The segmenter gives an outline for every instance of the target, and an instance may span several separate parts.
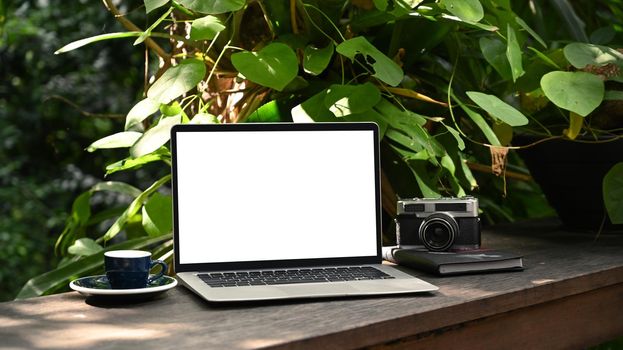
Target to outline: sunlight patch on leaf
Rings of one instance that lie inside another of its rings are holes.
[[[293,50],[285,44],[281,43],[272,43],[256,52],[245,51],[232,54],[231,59],[234,66],[244,77],[258,84],[272,88],[276,90],[281,91],[298,75],[298,60]]]
[[[367,65],[371,66],[374,72],[373,76],[386,83],[392,86],[397,86],[402,80],[405,75],[400,66],[380,51],[363,36],[360,36],[344,41],[337,46],[336,51],[352,60],[354,63],[357,55],[362,55]]]
[[[87,152],[92,152],[98,149],[124,148],[131,147],[142,135],[142,133],[133,131],[124,131],[126,132],[121,132],[110,135],[96,141],[87,147]]]
[[[174,99],[195,88],[205,75],[206,71],[205,63],[198,59],[187,59],[180,62],[177,66],[167,69],[153,85],[149,89],[147,93],[147,97],[152,100],[164,104],[168,104]]]

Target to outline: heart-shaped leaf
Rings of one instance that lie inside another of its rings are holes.
[[[235,68],[248,79],[258,84],[272,88],[281,91],[298,75],[298,61],[295,53],[290,47],[282,43],[271,43],[259,51],[255,52],[244,51],[232,54],[231,60]]]
[[[131,147],[137,140],[141,137],[142,133],[133,131],[128,131],[124,132],[121,132],[110,135],[96,141],[87,147],[87,152],[92,152],[98,149],[123,148]]]
[[[541,87],[547,98],[559,107],[573,112],[583,117],[587,116],[591,112],[600,105],[603,100],[605,88],[603,80],[599,77],[593,74],[584,72],[571,72],[555,71],[545,74],[540,81]]]
[[[441,2],[446,8],[449,12],[458,17],[463,21],[472,23],[479,22],[484,16],[484,11],[482,6],[479,0],[441,0]]]
[[[588,65],[601,66],[612,63],[622,65],[623,63],[623,54],[609,47],[585,43],[571,43],[566,45],[563,51],[566,59],[576,68],[581,69]]]
[[[159,103],[167,104],[174,99],[194,88],[204,78],[206,71],[205,63],[198,59],[186,59],[176,66],[168,69],[162,75],[150,88],[147,93],[147,97]]]
[[[336,51],[354,61],[356,55],[361,54],[364,58],[366,63],[371,66],[374,71],[373,76],[386,83],[392,86],[397,86],[402,81],[404,74],[400,66],[380,51],[363,36],[359,36],[343,42],[336,47]]]
[[[380,101],[381,95],[378,89],[370,82],[360,85],[332,85],[327,91],[324,101],[324,105],[337,117],[342,117],[353,114],[368,111]]]
[[[214,39],[216,35],[220,32],[226,28],[221,21],[215,16],[208,15],[204,17],[196,19],[192,22],[190,35],[190,39],[195,41],[206,40],[210,40]]]
[[[334,47],[332,43],[324,48],[317,48],[311,45],[306,46],[304,51],[303,64],[304,69],[306,73],[314,75],[318,75],[324,71],[327,67],[330,62],[332,56],[334,52]]]
[[[503,101],[496,96],[474,91],[469,91],[465,94],[473,101],[492,116],[512,126],[520,126],[528,124],[528,119],[519,111]]]
[[[218,14],[240,10],[245,5],[246,1],[244,0],[179,0],[178,2],[185,7],[192,10],[200,13],[211,14]]]

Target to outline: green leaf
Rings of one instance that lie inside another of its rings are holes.
[[[158,8],[159,8],[169,3],[169,0],[144,0],[145,8],[147,14]]]
[[[93,191],[87,191],[78,196],[72,205],[72,218],[74,218],[77,224],[82,225],[86,224],[91,214],[90,203],[90,199]]]
[[[386,133],[386,137],[416,152],[426,149],[429,155],[442,157],[445,152],[443,146],[422,127],[426,123],[426,119],[417,114],[407,110],[405,111],[401,110],[385,99],[382,99],[374,108],[382,115],[384,119],[391,127]],[[435,162],[434,157],[430,160]]]
[[[190,36],[190,40],[198,41],[205,40],[211,40],[215,38],[218,33],[222,31],[226,28],[220,20],[220,19],[214,16],[209,15],[204,17],[196,19],[192,22]]]
[[[248,79],[258,84],[272,88],[279,91],[283,90],[298,74],[298,60],[293,50],[287,45],[280,43],[271,43],[257,52],[252,52],[246,51],[234,53],[231,57],[232,63],[237,70]]]
[[[603,190],[603,197],[607,212],[611,222],[614,224],[623,224],[623,162],[619,162],[612,167],[604,177],[602,186]]]
[[[458,17],[462,20],[466,22],[476,23],[480,21],[484,16],[484,10],[479,0],[440,0],[440,2],[449,12]]]
[[[98,183],[91,187],[90,192],[94,192],[105,191],[126,194],[130,196],[135,197],[141,194],[142,192],[141,190],[133,186],[123,182],[115,181],[107,181]]]
[[[107,231],[98,241],[102,240],[106,242],[113,238],[123,229],[130,218],[137,214],[139,210],[149,196],[165,183],[169,182],[171,178],[171,175],[167,175],[155,182],[147,189],[134,199],[127,208],[117,219],[111,226]]]
[[[444,126],[450,133],[456,141],[457,142],[457,146],[459,150],[464,150],[465,148],[465,144],[458,131],[442,122],[442,123]]]
[[[141,137],[142,133],[133,131],[126,131],[113,134],[96,141],[87,147],[87,152],[92,152],[98,149],[125,148],[130,147]]]
[[[521,76],[525,73],[522,65],[522,52],[518,42],[514,31],[510,24],[507,24],[507,43],[506,56],[510,64],[513,81],[514,82]]]
[[[426,118],[420,115],[409,110],[403,110],[395,106],[395,105],[383,98],[374,107],[385,119],[389,124],[396,128],[400,129],[403,124],[408,124],[415,123],[420,126],[424,126],[427,122]]]
[[[457,175],[457,170],[454,161],[450,155],[446,153],[441,159],[440,165],[441,163],[442,168],[446,170],[448,175],[447,178],[449,181],[454,194],[458,197],[462,197],[466,195],[465,191],[460,184]]]
[[[104,252],[111,250],[136,249],[143,249],[163,242],[171,239],[171,235],[165,235],[154,238],[152,237],[143,237],[110,246],[99,252],[68,264],[30,279],[22,288],[15,299],[24,299],[44,295],[59,289],[67,285],[71,280],[103,269]]]
[[[324,104],[324,100],[328,90],[324,90],[314,95],[302,103],[292,108],[291,113],[293,121],[298,123],[321,122],[337,122],[340,120],[334,116]]]
[[[162,115],[167,117],[174,116],[178,116],[184,113],[182,108],[178,101],[174,101],[170,104],[162,104],[159,109]]]
[[[137,158],[129,157],[123,160],[110,164],[106,166],[106,176],[107,176],[116,172],[121,171],[139,168],[148,163],[162,160],[166,161],[170,159],[170,152],[164,147],[162,147],[156,151]]]
[[[125,130],[128,130],[134,126],[140,123],[151,115],[158,111],[160,103],[149,98],[145,98],[136,104],[128,113],[126,117]]]
[[[541,87],[547,98],[559,107],[573,112],[585,117],[601,104],[603,100],[605,89],[603,80],[599,77],[590,73],[582,72],[569,72],[555,71],[545,74],[540,81]]]
[[[172,231],[172,197],[155,192],[149,199],[142,208],[142,223],[145,230],[150,236],[157,236],[169,233]]]
[[[486,37],[481,37],[479,40],[479,45],[482,53],[486,61],[499,73],[502,78],[506,79],[510,79],[512,75],[509,62],[505,55],[506,53],[506,45],[500,40],[496,38],[490,39]]]
[[[76,237],[83,234],[86,226],[100,222],[91,217],[91,213],[90,200],[94,192],[104,191],[108,191],[126,194],[134,197],[142,193],[139,189],[123,182],[113,181],[99,182],[93,186],[88,190],[79,195],[74,201],[72,205],[71,215],[68,218],[65,226],[62,232],[59,236],[55,244],[55,252],[59,255],[64,255],[68,246],[73,243]]]
[[[246,2],[245,0],[179,0],[178,3],[187,8],[200,13],[211,14],[218,14],[235,11],[239,10],[243,8]]]
[[[261,106],[255,111],[246,118],[245,122],[255,123],[256,122],[278,122],[282,121],[282,118],[277,102],[273,100]]]
[[[547,49],[547,45],[543,39],[522,19],[519,17],[515,17],[515,21],[525,30],[541,45],[546,49]]]
[[[130,155],[135,158],[143,156],[157,150],[170,140],[170,131],[173,126],[181,123],[181,116],[166,117],[162,118],[157,125],[146,131],[136,142],[130,149]]]
[[[540,51],[533,47],[528,47],[528,49],[536,54],[538,58],[548,65],[557,70],[562,70],[562,68],[555,62],[549,57]]]
[[[213,115],[208,113],[197,113],[189,123],[192,124],[218,124],[219,122],[216,116]]]
[[[204,78],[206,71],[205,63],[198,59],[187,59],[180,62],[180,64],[165,71],[162,75],[149,89],[147,93],[147,97],[154,101],[164,104],[167,104],[176,98],[194,88]]]
[[[152,32],[160,23],[166,19],[173,10],[172,6],[158,19],[139,36],[135,41],[133,45],[137,45],[143,42],[150,36]]]
[[[397,86],[402,81],[404,74],[401,68],[395,62],[380,51],[363,36],[360,36],[344,41],[337,46],[336,51],[355,62],[355,58],[359,53],[364,57],[365,63],[371,66],[374,71],[373,76],[386,83],[392,86]]]
[[[474,91],[469,91],[465,93],[469,96],[468,97],[492,116],[512,126],[520,126],[528,124],[528,119],[519,111],[503,101],[496,96]]]
[[[373,0],[373,1],[375,8],[381,11],[385,11],[388,5],[388,0]]]
[[[481,115],[470,108],[461,102],[460,100],[453,96],[453,98],[459,105],[467,115],[478,127],[483,133],[490,144],[494,146],[501,146],[501,144],[493,130]]]
[[[566,59],[576,68],[581,69],[589,65],[596,66],[603,66],[609,64],[616,64],[620,66],[623,65],[623,54],[609,47],[585,43],[570,43],[564,47],[563,51]]]
[[[59,54],[74,50],[83,46],[96,42],[106,40],[122,38],[135,37],[142,35],[144,32],[122,32],[102,34],[87,38],[78,40],[66,45],[54,52],[54,54]]]
[[[424,198],[440,198],[441,194],[437,191],[433,176],[430,175],[427,169],[427,163],[426,159],[428,156],[425,151],[416,154],[399,148],[394,146],[390,146],[404,159],[415,178],[419,188]]]
[[[326,69],[330,62],[332,56],[334,52],[334,47],[333,43],[328,43],[330,44],[323,48],[317,48],[311,45],[307,45],[304,50],[303,61],[303,67],[305,72],[312,75],[316,76],[322,73]]]
[[[369,110],[379,102],[381,98],[381,94],[377,87],[368,82],[360,85],[332,85],[327,91],[324,101],[324,105],[338,118],[357,113],[361,113]]]
[[[73,255],[83,256],[87,256],[98,253],[104,249],[101,246],[93,240],[89,238],[82,238],[75,241],[73,245],[68,248],[68,252]]]

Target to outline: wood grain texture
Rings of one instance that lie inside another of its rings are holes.
[[[524,255],[526,271],[440,278],[416,272],[419,277],[440,287],[438,292],[420,295],[223,305],[208,304],[183,287],[178,287],[155,300],[134,304],[96,304],[74,292],[0,304],[0,348],[57,349],[125,349],[148,348],[157,349],[188,348],[217,349],[284,348],[288,349],[353,348],[386,344],[401,345],[400,338],[411,342],[439,332],[451,334],[447,329],[469,329],[466,325],[493,322],[504,315],[520,315],[512,318],[529,320],[533,327],[549,327],[550,313],[557,309],[546,306],[574,299],[585,307],[577,307],[578,312],[608,313],[607,307],[591,296],[598,291],[617,298],[612,299],[611,309],[623,310],[620,287],[623,282],[623,235],[603,235],[595,242],[592,236],[563,232],[553,221],[522,224],[496,228],[483,232],[483,246],[514,251]],[[591,343],[602,339],[604,333],[585,341]],[[477,328],[465,334],[479,334]],[[542,311],[522,314],[531,309]],[[579,332],[578,338],[589,339]]]
[[[590,292],[579,294],[485,318],[442,328],[372,348],[373,350],[394,349],[451,349],[459,344],[462,349],[582,349],[598,344],[605,339],[613,339],[623,334],[623,314],[618,306],[623,305],[623,283],[618,285],[598,289]]]

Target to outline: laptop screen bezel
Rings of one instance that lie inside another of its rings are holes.
[[[381,252],[381,204],[380,171],[379,129],[377,124],[370,122],[344,122],[342,123],[258,123],[224,124],[183,124],[175,125],[171,130],[172,178],[173,208],[174,264],[174,272],[245,270],[276,268],[309,267],[313,266],[344,265],[378,264],[382,262]],[[229,132],[252,131],[316,131],[372,131],[373,135],[374,163],[374,168],[376,227],[376,255],[370,256],[300,259],[284,260],[256,261],[221,262],[213,263],[181,263],[179,251],[179,223],[177,189],[177,159],[176,154],[178,134],[190,132]]]

